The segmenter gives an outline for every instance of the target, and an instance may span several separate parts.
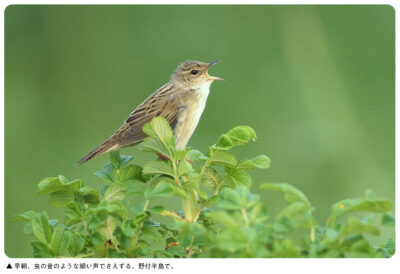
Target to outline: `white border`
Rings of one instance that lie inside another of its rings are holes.
[[[140,262],[156,262],[169,263],[175,268],[171,270],[129,270],[136,272],[183,273],[187,274],[202,273],[225,273],[230,271],[236,273],[308,273],[331,273],[335,274],[342,273],[378,273],[382,272],[393,273],[395,269],[400,270],[400,255],[397,251],[392,258],[388,259],[62,259],[63,263],[113,263],[124,263],[128,262],[135,265]],[[0,36],[0,60],[3,65],[0,69],[1,96],[0,101],[1,116],[0,123],[0,153],[2,157],[2,163],[0,167],[0,174],[2,183],[0,189],[0,197],[3,208],[0,212],[0,231],[4,240],[4,14],[5,8],[11,4],[110,4],[114,5],[119,4],[246,4],[330,4],[334,5],[343,4],[387,4],[393,6],[396,11],[400,5],[398,1],[291,1],[228,1],[224,0],[186,1],[120,1],[80,1],[76,0],[68,1],[46,1],[9,1],[0,1],[0,8],[1,12],[0,19],[0,28],[2,32]],[[9,270],[5,268],[10,262],[13,267],[15,263],[26,263],[30,264],[37,263],[60,263],[61,259],[20,259],[8,258],[4,252],[4,241],[0,240],[1,253],[0,258],[0,271],[6,273],[13,273],[19,271],[15,269]],[[399,140],[398,128],[399,115],[396,110],[396,144]],[[400,225],[396,225],[396,251],[399,247],[398,238]],[[396,219],[400,220],[399,215],[400,210],[399,203],[396,203]],[[398,34],[396,37],[396,53],[399,49],[399,43]],[[90,273],[101,271],[101,269],[95,270],[81,270]],[[396,80],[400,79],[396,61]],[[396,187],[396,198],[399,197],[399,188]],[[396,160],[396,171],[400,170],[399,164]],[[396,33],[399,28],[398,20],[396,20]],[[396,95],[396,107],[400,100]],[[57,272],[62,270],[39,270]],[[399,152],[398,146],[396,146],[396,157]],[[78,271],[74,269],[64,269],[68,271]],[[31,272],[26,270],[20,270],[26,272]],[[109,272],[114,270],[104,270]]]

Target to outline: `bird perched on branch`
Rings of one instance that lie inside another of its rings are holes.
[[[177,148],[185,148],[197,125],[204,109],[212,81],[224,79],[208,75],[208,69],[219,61],[208,63],[193,60],[189,60],[180,64],[170,78],[170,81],[157,90],[134,110],[127,118],[122,126],[112,135],[77,162],[77,166],[99,155],[120,149],[127,146],[134,145],[141,142],[147,136],[142,130],[143,125],[151,121],[154,117],[161,116],[166,119],[173,130]]]

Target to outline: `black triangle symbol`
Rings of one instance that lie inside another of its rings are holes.
[[[12,269],[12,268],[11,264],[8,264],[7,269]]]

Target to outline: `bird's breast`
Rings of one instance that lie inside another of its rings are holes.
[[[207,99],[209,94],[209,85],[195,89],[192,89],[189,94],[183,102],[183,105],[177,116],[177,123],[174,130],[174,133],[176,141],[176,146],[179,148],[185,148],[190,138],[194,132],[199,122],[201,116],[205,108]]]

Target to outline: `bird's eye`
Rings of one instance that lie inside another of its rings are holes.
[[[191,74],[194,75],[195,75],[200,71],[196,70],[191,70]]]

